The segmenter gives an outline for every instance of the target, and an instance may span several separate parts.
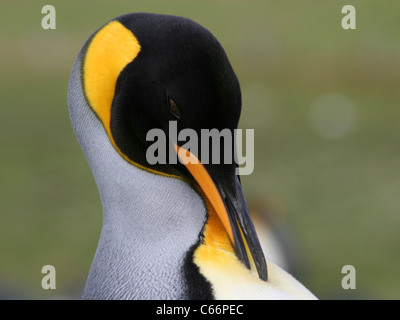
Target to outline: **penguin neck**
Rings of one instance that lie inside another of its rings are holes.
[[[156,175],[134,167],[122,159],[114,158],[106,170],[102,163],[102,170],[96,170],[96,165],[91,165],[99,190],[103,207],[103,224],[100,238],[85,291],[85,297],[96,298],[99,291],[102,298],[133,299],[186,298],[187,285],[184,273],[184,264],[192,246],[199,242],[200,234],[206,219],[205,207],[202,198],[184,182],[177,179]]]

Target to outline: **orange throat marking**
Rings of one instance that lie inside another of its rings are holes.
[[[240,263],[236,256],[228,235],[222,223],[215,210],[203,192],[204,191],[199,191],[205,201],[208,214],[208,218],[205,225],[203,233],[203,241],[194,253],[194,262],[199,266],[200,270],[204,267],[206,268],[212,265],[223,268],[227,264],[231,264],[233,259]]]

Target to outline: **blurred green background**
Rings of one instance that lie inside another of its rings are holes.
[[[399,130],[400,110],[400,1],[357,1],[227,1],[216,0],[208,1],[2,1],[0,5],[0,151],[0,296],[44,299],[79,298],[97,243],[102,221],[101,204],[93,177],[70,126],[67,104],[67,88],[70,70],[76,55],[88,37],[101,25],[118,15],[140,11],[180,15],[193,19],[211,31],[223,45],[241,83],[243,98],[241,128],[255,128],[255,169],[252,175],[242,177],[246,197],[274,215],[293,243],[299,265],[297,277],[321,299],[337,298],[400,299],[400,165]],[[41,287],[41,267],[48,264],[55,265],[57,272],[57,289],[45,291]],[[343,30],[341,7],[352,3],[357,11],[357,30]],[[50,3],[56,7],[56,30],[43,30],[41,7]],[[342,290],[343,265],[353,265],[356,269],[356,290]]]

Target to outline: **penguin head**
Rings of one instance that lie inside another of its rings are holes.
[[[214,163],[194,165],[168,161],[172,147],[179,157],[179,150],[186,152],[194,159],[203,159],[200,146],[196,152],[186,150],[184,141],[171,137],[171,122],[176,124],[177,133],[189,129],[196,133],[198,146],[202,144],[202,130],[228,130],[233,138],[238,123],[241,110],[241,96],[239,83],[225,52],[220,44],[210,32],[198,24],[188,19],[174,16],[139,13],[120,16],[109,22],[99,29],[87,42],[78,56],[80,63],[80,80],[86,103],[84,107],[89,107],[100,121],[115,150],[130,164],[153,173],[175,177],[186,181],[205,197],[218,214],[225,228],[237,256],[250,269],[249,260],[253,260],[261,279],[267,279],[266,263],[247,209],[239,179],[235,174],[235,162],[228,163],[224,162],[224,143],[232,144],[230,158],[234,159],[234,138],[229,142],[222,142],[218,149],[210,146],[208,150],[210,160],[215,152],[220,153],[220,163]],[[163,163],[150,163],[146,153],[155,141],[148,138],[148,133],[156,128],[165,134],[166,142],[172,141],[164,150],[167,161]],[[73,124],[75,131],[84,130],[85,123]]]
[[[222,47],[210,32],[198,24],[186,18],[162,15],[144,14],[132,14],[117,18],[104,26],[89,40],[83,70],[85,90],[89,103],[102,121],[110,137],[123,155],[133,161],[145,167],[169,174],[183,175],[187,171],[180,165],[149,164],[145,157],[146,151],[153,142],[147,140],[147,134],[151,129],[160,128],[168,138],[170,121],[176,121],[178,132],[186,128],[194,130],[199,138],[201,129],[228,129],[233,132],[238,123],[241,107],[241,98],[239,82]],[[111,45],[120,53],[115,56],[103,49]],[[102,68],[108,68],[107,72],[114,68],[116,74],[104,74]],[[104,104],[104,95],[109,92],[108,102]],[[101,83],[106,87],[102,90],[98,87]]]

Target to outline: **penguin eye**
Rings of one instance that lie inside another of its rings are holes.
[[[180,111],[178,107],[173,99],[169,98],[168,102],[169,108],[171,112],[176,118],[180,119],[181,115]]]

